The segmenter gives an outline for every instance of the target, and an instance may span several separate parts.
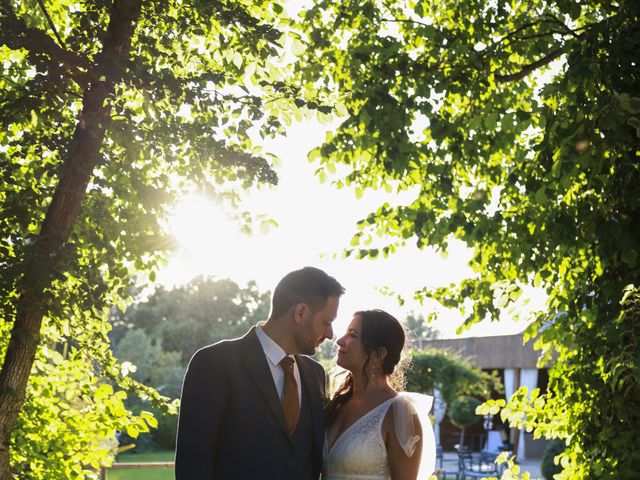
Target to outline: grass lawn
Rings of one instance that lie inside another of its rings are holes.
[[[174,480],[174,474],[173,468],[132,469],[128,469],[108,470],[107,479],[110,480]],[[140,453],[125,453],[118,456],[115,462],[122,463],[165,462],[173,462],[174,458],[174,451],[160,451],[162,452]]]

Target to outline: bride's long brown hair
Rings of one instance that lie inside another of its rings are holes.
[[[361,327],[360,338],[367,356],[363,369],[365,384],[368,383],[367,368],[373,351],[384,346],[387,352],[382,364],[382,373],[386,375],[393,375],[391,383],[395,389],[402,390],[404,382],[403,369],[396,367],[400,361],[401,353],[405,344],[405,333],[403,327],[397,319],[388,313],[382,310],[375,309],[355,312],[354,316],[361,317]],[[335,393],[325,408],[325,419],[327,425],[331,425],[335,420],[344,404],[350,399],[353,393],[353,378],[350,371],[343,382],[337,389]]]

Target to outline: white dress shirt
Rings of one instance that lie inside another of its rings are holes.
[[[262,330],[266,322],[259,322],[256,328],[256,334],[261,345],[270,368],[271,372],[279,399],[282,400],[284,385],[284,372],[282,368],[279,364],[282,359],[288,354],[272,339]],[[301,406],[301,385],[299,369],[294,355],[289,355],[294,361],[294,375],[297,385],[299,403]]]

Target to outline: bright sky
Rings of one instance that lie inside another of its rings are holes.
[[[309,265],[324,269],[346,287],[334,329],[337,334],[345,330],[354,311],[371,308],[382,308],[400,318],[412,311],[426,315],[437,309],[440,318],[431,325],[441,331],[443,337],[452,337],[462,318],[458,312],[445,310],[431,303],[423,306],[412,300],[414,291],[423,287],[447,285],[473,273],[466,265],[471,253],[460,243],[451,243],[447,259],[433,251],[408,246],[387,259],[359,260],[342,258],[341,251],[349,245],[358,221],[385,201],[393,203],[411,201],[410,195],[404,198],[382,192],[367,192],[358,201],[353,190],[346,188],[339,190],[329,183],[321,184],[313,174],[319,165],[307,162],[307,152],[322,143],[327,128],[314,122],[294,124],[286,137],[274,140],[265,145],[266,150],[278,155],[281,161],[278,171],[280,180],[276,188],[250,192],[240,207],[256,215],[263,214],[279,223],[266,233],[257,231],[250,237],[242,235],[238,224],[228,219],[233,213],[197,197],[191,197],[181,204],[172,222],[172,230],[183,246],[165,269],[158,273],[158,281],[167,286],[185,283],[199,274],[231,279],[241,284],[254,279],[263,291],[272,290],[280,278],[289,271]],[[462,335],[502,335],[520,332],[526,324],[510,322],[477,325]],[[378,290],[384,286],[405,296],[409,301],[401,308],[394,298],[381,294]],[[542,301],[540,295],[534,295],[530,306],[540,306]]]

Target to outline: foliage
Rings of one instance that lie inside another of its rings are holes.
[[[115,361],[108,351],[105,332],[97,330],[85,333],[79,340],[86,347],[82,348],[59,333],[57,327],[50,327],[47,321],[43,330],[43,336],[50,341],[38,351],[24,403],[11,443],[14,454],[12,467],[20,479],[43,478],[73,478],[96,477],[100,466],[109,466],[113,460],[118,445],[116,432],[126,432],[133,438],[157,426],[157,421],[150,411],[142,409],[135,415],[125,406],[128,391],[137,391],[138,395],[151,399],[162,400],[156,392],[142,385],[137,385]],[[6,349],[10,324],[0,323],[0,351]],[[174,406],[165,404],[163,409],[176,412]],[[102,362],[102,368],[96,368],[97,361]],[[92,338],[95,344],[90,344],[88,336]]]
[[[476,414],[476,409],[481,403],[477,398],[469,396],[462,396],[457,398],[453,401],[449,410],[449,416],[452,422],[453,423],[463,429],[472,425],[481,420],[481,417]]]
[[[414,313],[408,314],[404,320],[404,324],[410,333],[410,340],[415,341],[436,339],[440,337],[440,331],[429,325],[428,325],[423,315]]]
[[[515,455],[508,451],[500,453],[495,461],[496,464],[501,465],[503,469],[499,480],[531,480],[530,472],[526,471],[521,473],[521,469],[519,465],[515,463],[516,459]]]
[[[561,472],[562,468],[561,464],[555,462],[555,458],[565,450],[566,446],[564,441],[559,439],[552,439],[546,447],[541,462],[541,472],[545,480],[553,480],[555,474]]]
[[[26,435],[37,435],[31,425],[45,425],[54,410],[59,418],[79,416],[85,405],[62,400],[76,395],[85,377],[113,382],[114,396],[85,393],[97,412],[106,412],[110,397],[120,399],[127,389],[162,403],[162,397],[128,379],[109,352],[105,311],[114,304],[124,308],[133,279],[154,281],[156,270],[174,242],[163,230],[162,221],[175,198],[195,189],[232,205],[249,186],[277,183],[271,156],[260,151],[252,140],[279,135],[292,117],[330,111],[313,100],[313,93],[288,84],[288,68],[281,52],[287,40],[285,14],[281,2],[241,1],[230,2],[101,0],[92,2],[0,0],[0,219],[0,358],[4,358],[0,375],[0,479],[9,479],[9,461],[23,479],[64,478],[64,470],[83,468],[76,455],[84,449],[89,463],[108,461],[107,450],[86,448],[86,441],[150,420],[119,412],[112,419],[87,417],[87,425],[75,425],[78,434],[48,444],[43,454]],[[68,344],[67,356],[55,364],[44,354]],[[76,471],[73,479],[93,474]],[[45,391],[37,403],[34,394]]]
[[[185,369],[179,352],[167,352],[162,349],[161,343],[153,340],[144,331],[132,329],[128,331],[114,349],[114,354],[123,367],[127,369],[131,378],[155,389],[164,396],[174,399],[179,397],[181,384]],[[157,427],[139,437],[132,437],[124,431],[119,438],[120,445],[135,445],[137,450],[147,450],[158,447],[170,449],[175,447],[176,419],[176,411],[168,412],[161,408],[155,407],[146,399],[141,399],[136,395],[132,395],[125,402],[125,407],[132,412],[149,411],[157,421]]]
[[[170,398],[177,398],[180,392],[179,388],[184,374],[180,352],[168,352],[163,350],[161,343],[153,340],[143,330],[129,330],[117,345],[113,354],[125,365],[125,361],[135,365],[135,371],[130,368],[132,378],[144,384],[152,386],[160,393]]]
[[[487,399],[491,397],[492,391],[503,392],[503,386],[495,374],[490,374],[472,366],[468,361],[451,352],[440,349],[428,349],[413,352],[410,366],[407,371],[407,390],[432,394],[435,388],[439,389],[444,401],[449,405],[457,398],[463,395],[472,395]]]
[[[200,276],[183,285],[168,290],[161,286],[154,291],[148,298],[132,305],[122,315],[115,311],[111,321],[114,327],[110,335],[113,344],[120,348],[125,336],[134,331],[144,332],[162,351],[179,353],[181,365],[185,365],[197,349],[220,340],[241,336],[252,326],[268,317],[270,305],[270,293],[260,292],[255,282],[249,282],[246,287],[241,287],[233,281]],[[133,358],[117,356],[119,358],[133,361]]]
[[[501,418],[515,428],[525,428],[533,433],[534,437],[561,438],[568,444],[561,458],[564,470],[556,476],[557,480],[566,480],[593,473],[596,477],[612,471],[620,472],[620,478],[634,478],[638,455],[628,446],[634,444],[636,436],[635,426],[640,422],[640,410],[628,406],[635,405],[640,398],[640,347],[638,343],[640,324],[640,289],[630,286],[625,291],[622,303],[622,310],[616,320],[599,325],[598,331],[588,327],[576,328],[576,347],[564,353],[565,364],[550,370],[550,391],[542,395],[537,388],[530,392],[524,387],[517,390],[508,405],[504,400],[491,400],[477,410],[482,414],[500,412]],[[587,371],[585,365],[596,365]],[[616,457],[611,456],[611,451],[616,452]]]
[[[201,277],[197,277],[188,283],[168,290],[160,286],[147,298],[131,305],[124,313],[113,312],[110,321],[113,326],[110,335],[114,354],[123,366],[130,369],[132,378],[154,388],[163,395],[174,399],[179,397],[183,378],[189,360],[197,349],[225,338],[233,338],[244,334],[252,326],[268,317],[270,293],[261,293],[254,282],[249,282],[245,288],[230,280]],[[152,406],[145,400],[130,397],[125,405],[135,412],[146,410],[154,414],[158,421],[158,427],[139,439],[124,438],[124,444],[135,443],[137,451],[157,447],[168,449],[175,448],[177,416]]]
[[[362,221],[348,254],[363,257],[387,256],[408,242],[445,251],[451,238],[462,240],[474,251],[470,264],[476,275],[449,287],[417,291],[417,298],[432,298],[466,313],[465,326],[484,319],[497,320],[528,285],[543,289],[547,296],[546,309],[525,320],[532,321],[524,340],[534,337],[545,361],[556,355],[550,374],[549,395],[525,401],[521,391],[512,400],[505,416],[520,415],[530,401],[539,414],[526,415],[534,434],[567,439],[563,478],[633,478],[640,454],[629,447],[636,415],[628,406],[638,403],[638,327],[622,312],[621,300],[625,286],[639,283],[640,167],[640,75],[640,3],[634,0],[570,2],[566,0],[434,2],[367,0],[354,9],[350,0],[316,1],[304,14],[300,29],[308,28],[307,53],[297,72],[303,81],[326,88],[341,99],[342,124],[327,136],[325,144],[309,154],[327,172],[337,164],[350,165],[349,173],[336,181],[337,186],[352,185],[358,195],[367,187],[414,194],[413,200],[403,205],[384,204]]]
[[[94,474],[100,466],[110,465],[118,445],[115,436],[117,431],[128,431],[132,437],[157,425],[151,413],[143,412],[135,416],[123,406],[126,395],[123,391],[116,391],[102,379],[93,374],[87,364],[91,365],[91,359],[77,349],[66,358],[60,353],[44,347],[40,352],[24,406],[13,440],[15,454],[13,468],[19,478],[79,478],[88,474]],[[65,461],[57,461],[52,456],[62,457]]]
[[[478,422],[482,419],[476,412],[477,407],[482,403],[477,398],[470,396],[462,396],[455,399],[452,403],[447,413],[453,424],[461,428],[460,439],[460,445],[464,445],[464,434],[466,428]]]

